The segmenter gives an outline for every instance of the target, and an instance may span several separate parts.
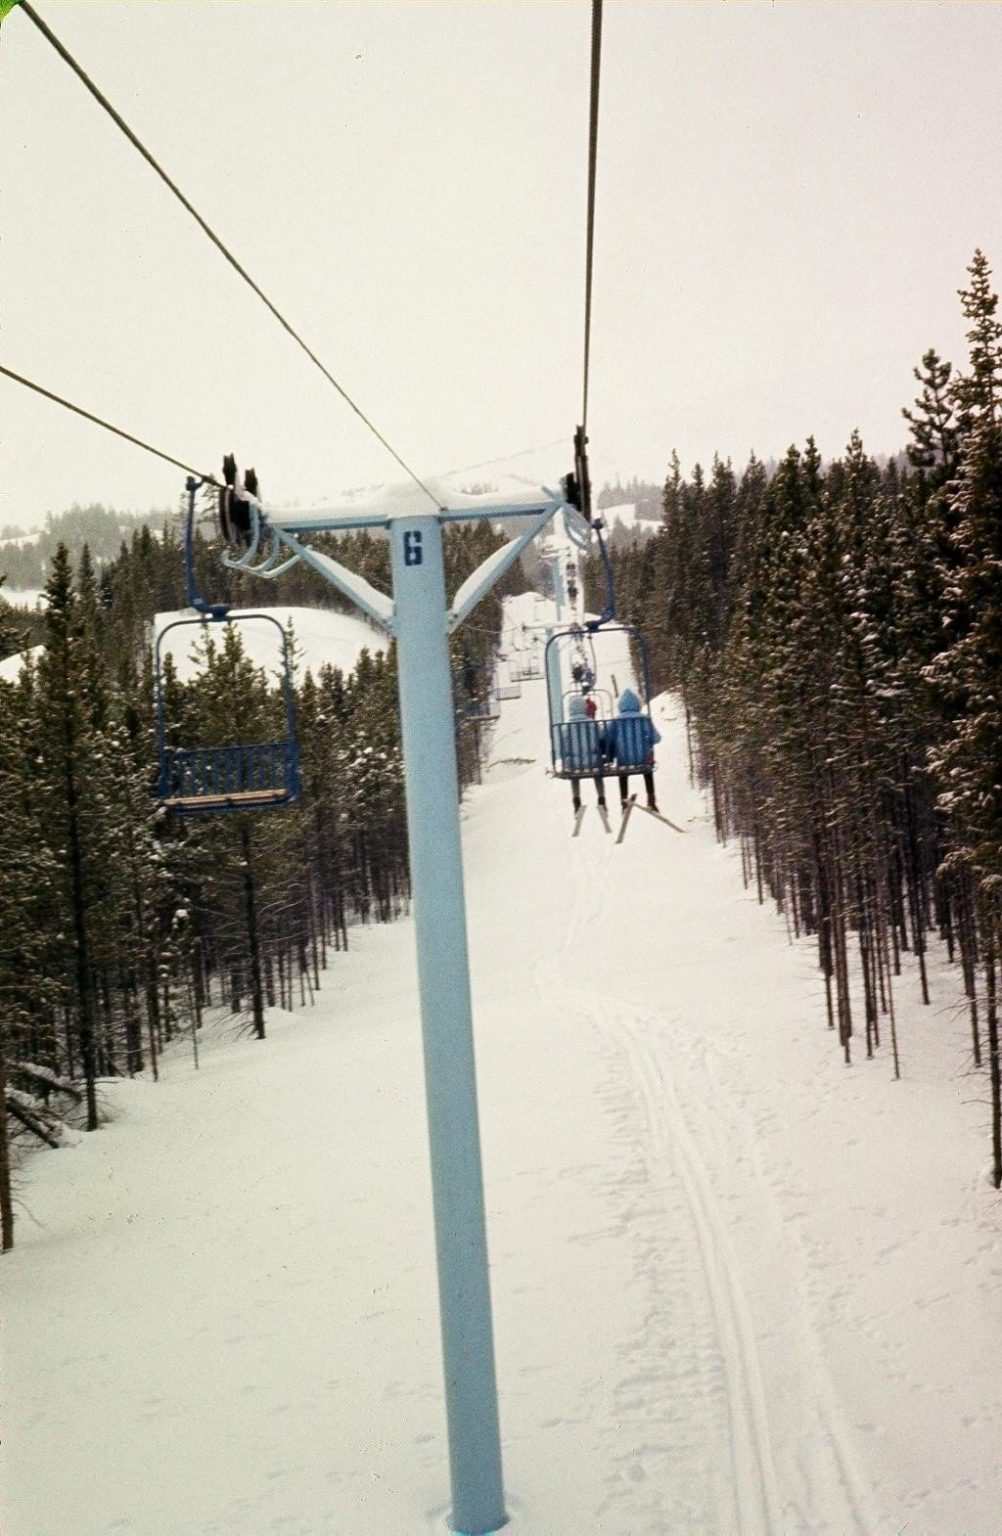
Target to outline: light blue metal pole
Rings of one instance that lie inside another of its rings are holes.
[[[471,1001],[462,868],[452,686],[447,640],[447,611],[440,520],[433,515],[396,519],[390,523],[400,703],[422,1023],[452,1494],[451,1528],[468,1536],[486,1536],[507,1524],[504,1501],[476,1090]]]
[[[561,554],[557,552],[551,558],[552,583],[556,608],[556,623],[561,624],[564,595],[564,585]]]
[[[561,669],[560,643],[550,644],[554,633],[552,628],[547,629],[547,642],[544,652],[547,693],[551,722],[555,723],[563,718],[563,679]]]

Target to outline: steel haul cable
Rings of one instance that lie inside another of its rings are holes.
[[[585,310],[583,399],[581,423],[582,430],[586,430],[588,406],[593,267],[599,100],[602,31],[602,0],[592,0],[591,62],[586,237]]]
[[[585,298],[582,407],[581,418],[574,435],[574,471],[565,479],[565,490],[568,500],[583,516],[590,525],[593,521],[591,506],[591,487],[587,451],[587,422],[590,367],[590,344],[594,253],[594,236],[602,25],[602,0],[592,0],[588,151],[588,172],[585,267]]]
[[[47,389],[0,363],[0,373],[91,422],[143,449],[147,452],[186,471],[201,480],[216,485],[220,484],[213,476],[197,470],[180,460]]]
[[[26,14],[59,55],[69,66],[104,110],[174,195],[228,262],[264,304],[285,330],[409,477],[439,507],[439,500],[397,452],[258,285],[210,226],[194,207],[67,49],[55,35],[27,0],[21,0],[19,10]]]

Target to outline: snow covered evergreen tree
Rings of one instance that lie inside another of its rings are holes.
[[[954,391],[961,434],[961,464],[950,495],[953,558],[946,576],[947,646],[930,665],[928,675],[946,703],[951,721],[945,738],[932,755],[941,788],[939,803],[951,822],[954,844],[947,865],[968,867],[975,882],[982,933],[993,1125],[993,1164],[996,1187],[1002,1185],[1002,1112],[998,1028],[998,969],[1002,936],[1002,419],[1002,326],[996,318],[998,299],[991,287],[988,263],[978,250],[969,269],[971,286],[961,292],[970,345],[970,370],[956,379]]]

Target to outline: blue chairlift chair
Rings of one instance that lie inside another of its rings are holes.
[[[612,692],[594,682],[598,664],[587,669],[592,680],[583,688],[572,679],[571,668],[581,653],[581,636],[577,627],[555,633],[546,644],[546,664],[552,771],[556,778],[609,777],[653,770],[654,762],[650,741],[649,714],[650,682],[646,646],[640,631],[628,625],[604,626],[601,635],[619,634],[626,637],[637,666],[641,712],[634,716],[618,716]],[[593,717],[567,719],[570,698],[584,696],[595,700],[596,711]],[[615,740],[616,748],[614,756],[610,748]]]
[[[285,806],[298,799],[301,791],[298,743],[295,736],[292,662],[288,636],[283,626],[270,614],[253,613],[232,614],[228,605],[207,603],[195,591],[193,538],[197,479],[188,478],[188,510],[184,546],[187,599],[198,617],[175,620],[165,626],[157,638],[154,657],[159,767],[157,797],[166,810],[180,817]],[[260,620],[275,626],[281,638],[281,671],[285,733],[280,740],[222,745],[175,746],[169,743],[164,692],[164,642],[167,635],[180,628],[210,625],[237,625]]]

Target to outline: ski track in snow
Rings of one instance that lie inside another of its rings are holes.
[[[689,1135],[670,1081],[663,1073],[655,1055],[628,1018],[617,1019],[612,1011],[605,1015],[617,1030],[643,1097],[645,1123],[656,1155],[679,1179],[695,1229],[714,1320],[717,1343],[723,1359],[729,1419],[736,1527],[741,1536],[775,1536],[779,1529],[775,1471],[755,1340],[733,1257],[704,1168]]]
[[[643,1099],[644,1121],[658,1163],[656,1177],[679,1181],[696,1238],[725,1384],[734,1506],[732,1528],[742,1536],[780,1536],[789,1531],[869,1536],[880,1524],[870,1508],[872,1501],[854,1467],[845,1434],[830,1399],[817,1396],[824,1371],[818,1361],[799,1407],[814,1423],[799,1434],[796,1458],[804,1492],[782,1509],[773,1450],[773,1437],[753,1317],[742,1285],[740,1268],[700,1145],[716,1142],[723,1156],[727,1156],[718,1126],[722,1105],[695,1104],[690,1089],[684,1113],[673,1082],[678,1061],[667,1072],[650,1037],[656,1021],[623,1011],[614,998],[605,998],[601,1026],[616,1038]],[[661,1235],[665,1244],[681,1245],[681,1233],[673,1226]],[[817,1465],[819,1445],[831,1452],[831,1465],[823,1470]],[[676,1273],[674,1283],[694,1283],[691,1271]],[[702,1121],[698,1140],[689,1129],[688,1117]],[[756,1205],[765,1192],[757,1191]]]
[[[642,1266],[649,1282],[649,1307],[642,1336],[631,1345],[630,1371],[619,1384],[619,1407],[648,1433],[620,1470],[608,1504],[612,1508],[620,1491],[629,1502],[632,1532],[643,1507],[651,1533],[689,1529],[733,1530],[737,1536],[780,1536],[788,1527],[781,1522],[769,1427],[753,1326],[712,1188],[673,1088],[649,1039],[651,1024],[614,998],[566,985],[553,961],[537,964],[536,986],[543,997],[559,989],[600,1036],[614,1039],[624,1055],[631,1080],[639,1090],[647,1138],[641,1184],[654,1190],[658,1209],[653,1229],[642,1240]],[[573,907],[559,950],[565,964],[601,917],[608,858],[594,859],[590,879],[575,881]],[[730,1441],[730,1477],[720,1477],[711,1451],[724,1434]],[[625,1137],[636,1139],[634,1107],[628,1100],[619,1110]],[[698,1501],[710,1486],[716,1503],[699,1514]],[[634,1202],[628,1193],[625,1227],[633,1226]],[[700,1273],[696,1274],[690,1257],[693,1241],[698,1249]],[[854,1532],[866,1534],[851,1500]],[[641,1499],[637,1484],[650,1485],[651,1495]],[[696,1289],[702,1280],[709,1309]],[[689,1476],[680,1484],[680,1460]]]

